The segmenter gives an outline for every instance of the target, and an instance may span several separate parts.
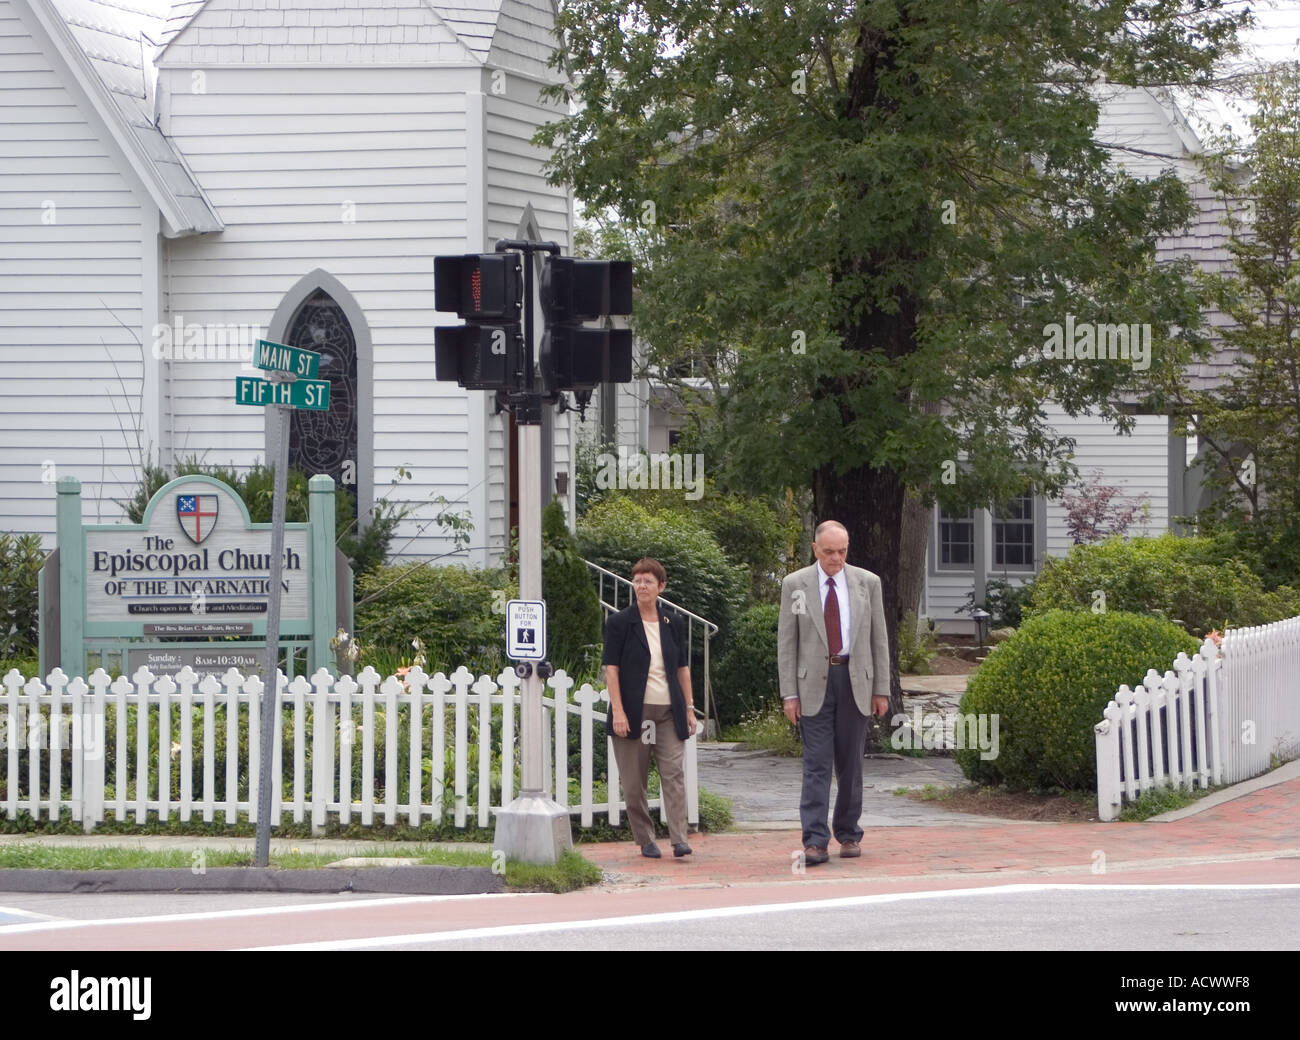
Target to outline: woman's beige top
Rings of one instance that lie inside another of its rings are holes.
[[[651,657],[643,704],[667,705],[671,703],[660,639],[660,628],[658,620],[650,622],[642,620]]]

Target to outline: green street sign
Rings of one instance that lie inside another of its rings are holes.
[[[293,374],[300,379],[315,379],[318,375],[320,358],[319,354],[305,350],[258,339],[254,359],[255,366],[260,369]]]
[[[279,404],[307,410],[328,410],[330,395],[330,382],[322,380],[299,379],[293,382],[274,383],[254,377],[236,377],[236,403],[241,405],[260,406]]]

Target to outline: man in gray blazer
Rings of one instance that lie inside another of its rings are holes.
[[[862,758],[868,713],[884,715],[889,711],[890,663],[880,578],[868,570],[846,565],[848,530],[833,520],[818,525],[812,547],[818,563],[788,575],[783,581],[778,630],[779,685],[787,718],[799,726],[804,747],[802,791],[800,808],[805,864],[826,863],[830,832],[826,826],[832,764],[838,789],[831,827],[843,857],[861,856]]]

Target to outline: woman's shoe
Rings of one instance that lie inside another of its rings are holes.
[[[651,858],[661,858],[661,852],[656,843],[650,842],[641,846],[641,852],[644,857]]]
[[[692,854],[692,850],[688,843],[682,842],[673,845],[673,851],[674,857],[683,857]]]

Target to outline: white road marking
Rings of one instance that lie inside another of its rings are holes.
[[[228,919],[243,917],[260,917],[309,912],[319,910],[332,910],[401,905],[424,904],[457,900],[510,898],[519,895],[530,895],[535,893],[487,893],[474,894],[384,898],[364,901],[328,902],[163,915],[118,917],[83,920],[63,919],[31,924],[12,925],[0,928],[0,935],[6,935],[81,928]]]
[[[53,915],[43,914],[14,907],[0,906],[0,919],[13,916],[34,921],[56,921],[60,919]],[[0,928],[5,927],[3,921],[4,920],[0,920]]]
[[[355,950],[388,946],[530,935],[577,930],[686,922],[784,912],[855,907],[897,902],[957,897],[1036,893],[1052,891],[1077,891],[1260,890],[1300,889],[1300,884],[1191,884],[1169,885],[1117,884],[1022,884],[903,893],[879,894],[821,900],[737,906],[529,924],[492,926],[449,931],[335,940],[246,948],[250,952]]]

